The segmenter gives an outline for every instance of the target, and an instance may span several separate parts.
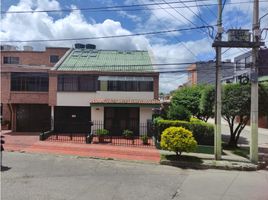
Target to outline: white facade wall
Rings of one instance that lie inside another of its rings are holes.
[[[151,120],[152,118],[153,111],[152,108],[148,107],[140,107],[140,124],[143,126],[147,126],[147,120]],[[143,127],[140,131],[140,135],[142,135],[146,134],[146,129],[144,128]]]
[[[117,92],[111,91],[99,91],[95,92],[57,92],[57,106],[90,106],[90,103],[89,103],[91,99],[99,98],[116,99],[136,99],[147,100],[154,99],[154,92],[128,92],[130,91],[125,92],[121,92],[115,91]]]
[[[95,122],[94,123],[92,127],[91,128],[91,129],[94,134],[96,130],[99,129],[103,129],[104,123],[104,107],[100,106],[97,107],[93,106],[95,107],[91,107],[91,121]],[[99,125],[101,124],[102,126]]]

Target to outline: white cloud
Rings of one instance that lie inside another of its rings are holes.
[[[64,17],[56,20],[47,13],[30,13],[22,15],[23,14],[8,14],[1,19],[1,23],[2,25],[0,35],[2,40],[6,41],[11,40],[23,40],[46,39],[71,38],[77,38],[92,37],[127,34],[131,34],[131,32],[123,28],[120,22],[115,21],[111,19],[107,19],[101,23],[93,23],[87,22],[83,15],[78,11],[74,11]],[[78,41],[80,42],[95,43],[99,49],[146,49],[149,44],[148,40],[142,36],[139,37],[127,38],[104,39],[88,41]],[[43,1],[39,0],[22,0],[18,5],[14,5],[10,7],[9,11],[29,10],[58,9],[60,6],[58,2],[54,0],[51,1],[47,0]],[[76,41],[66,41],[62,42],[46,42],[45,45],[50,46],[70,46]],[[41,44],[28,42],[21,45],[31,45],[40,49]]]
[[[198,61],[198,58],[195,58],[194,55],[198,57],[203,54],[212,54],[214,51],[211,46],[210,42],[205,38],[200,40],[194,41],[189,41],[184,43],[184,46],[180,43],[167,45],[161,44],[152,45],[152,50],[154,53],[154,63],[185,63],[194,62]],[[179,70],[183,70],[183,72],[177,73],[173,73],[165,74],[161,75],[160,91],[167,92],[175,89],[180,85],[187,81],[187,74],[184,69],[189,65],[185,65],[164,66],[158,67],[162,70],[169,71]]]
[[[132,32],[124,28],[120,22],[111,19],[107,19],[100,23],[96,23],[93,18],[89,23],[80,11],[74,11],[66,15],[56,17],[47,13],[11,14],[7,14],[0,20],[1,26],[0,34],[1,40],[24,40],[47,39],[70,38],[79,38],[128,34]],[[172,44],[168,44],[164,38],[139,36],[137,37],[130,37],[120,38],[79,41],[47,42],[43,43],[33,43],[29,42],[16,44],[21,46],[26,45],[31,45],[38,49],[42,49],[46,46],[65,46],[70,47],[76,42],[96,44],[98,49],[115,49],[122,50],[126,49],[139,50],[144,50],[148,49],[153,52],[155,58],[154,63],[188,62],[192,62],[197,60],[190,51],[198,57],[201,55],[214,53],[210,43],[206,38],[194,41],[183,42],[184,44],[178,43]],[[12,5],[8,11],[33,10],[58,9],[62,6],[55,0],[22,0],[16,5]],[[161,90],[167,92],[176,88],[181,84],[186,81],[187,76],[178,76],[178,74],[166,74],[161,76],[160,86]],[[163,17],[163,21],[158,23],[172,21],[169,15],[164,14],[163,11],[157,10],[155,14],[159,15],[159,17]],[[194,17],[189,13],[183,13],[188,14],[188,18]],[[171,66],[169,68],[175,68],[179,66]]]

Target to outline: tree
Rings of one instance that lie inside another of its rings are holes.
[[[177,90],[174,94],[172,98],[171,103],[177,105],[181,105],[188,109],[192,114],[194,116],[198,118],[198,119],[202,119],[202,115],[199,108],[201,96],[202,92],[205,87],[204,85],[197,85],[195,86],[187,87]]]
[[[175,120],[181,120],[190,121],[191,116],[191,112],[184,107],[185,106],[174,104],[172,103],[168,110],[168,111],[167,115],[168,119]]]
[[[228,145],[231,146],[236,147],[238,142],[238,140],[242,131],[247,124],[250,118],[250,85],[230,84],[226,84],[228,85],[224,85],[223,89],[222,102],[222,115],[223,117],[227,122],[229,126],[230,132],[230,137]],[[236,117],[238,119],[238,123],[236,126],[235,123]]]
[[[214,109],[215,99],[215,87],[209,85],[205,87],[202,92],[199,106],[201,117],[203,121],[207,122],[208,119],[212,117],[214,117],[214,111],[215,113]]]
[[[166,150],[175,152],[178,157],[180,156],[182,152],[189,152],[195,150],[197,146],[197,143],[193,136],[192,132],[182,127],[170,127],[166,129],[165,129],[162,134],[161,137],[161,142],[160,144],[163,149]]]

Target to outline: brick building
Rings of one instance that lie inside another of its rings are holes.
[[[0,60],[1,64],[1,104],[2,120],[11,122],[11,129],[21,131],[39,131],[41,126],[42,130],[50,127],[50,123],[46,120],[50,119],[50,109],[48,105],[48,96],[49,78],[48,72],[55,63],[59,61],[68,50],[70,48],[62,48],[48,47],[43,51],[35,51],[30,47],[24,47],[24,50],[18,50],[13,46],[3,45],[5,46],[1,46],[1,56]]]

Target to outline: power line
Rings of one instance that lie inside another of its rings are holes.
[[[119,35],[101,36],[97,37],[93,37],[77,38],[71,38],[53,39],[46,39],[28,40],[16,40],[4,41],[0,41],[2,43],[7,43],[26,42],[45,42],[54,41],[52,42],[60,41],[64,41],[83,40],[92,40],[103,39],[116,38],[129,37],[145,35],[149,35],[162,34],[176,32],[194,30],[199,29],[203,29],[214,28],[212,27],[216,25],[213,25],[209,26],[203,26],[187,28],[178,29],[168,30],[158,31],[150,32],[138,33]]]
[[[186,45],[187,44],[183,44],[185,43],[181,41],[178,37],[174,36],[174,38],[176,38],[185,48],[186,49],[195,57],[198,59],[197,55],[194,54],[192,50],[189,49]],[[177,19],[173,14],[166,10],[164,10],[165,12]],[[152,12],[152,13],[159,21],[159,18]],[[163,7],[160,5],[158,5],[158,7]],[[163,25],[167,28],[166,24]],[[177,20],[181,21],[183,23],[180,19]]]
[[[125,5],[115,6],[95,7],[77,8],[63,9],[43,10],[35,10],[15,11],[1,11],[1,14],[25,14],[29,13],[30,14],[34,13],[51,12],[62,12],[81,11],[102,12],[106,12],[113,11],[111,12],[118,11],[122,11],[122,9],[125,9],[125,11],[130,11],[149,10],[157,10],[160,8],[149,8],[145,6],[165,5],[167,4],[165,3],[151,3],[149,4],[141,4]],[[254,2],[252,1],[246,1],[242,2],[232,2],[226,3],[226,5],[241,4],[249,4]],[[210,3],[212,4],[201,4],[198,6],[206,6],[204,7],[213,6],[217,6],[218,4]],[[185,6],[173,6],[173,8],[185,8]],[[180,2],[169,2],[169,4],[177,4]],[[198,2],[203,2],[208,1],[210,0],[198,0]],[[188,0],[190,1],[184,1],[185,3],[190,2],[196,2],[192,0]],[[195,5],[188,5],[188,7],[198,7]],[[264,1],[258,1],[261,2],[266,2],[266,0],[262,0]],[[171,8],[161,8],[164,9],[173,9]],[[138,7],[139,8],[132,9],[134,7]],[[131,9],[127,9],[127,8],[131,8]]]

